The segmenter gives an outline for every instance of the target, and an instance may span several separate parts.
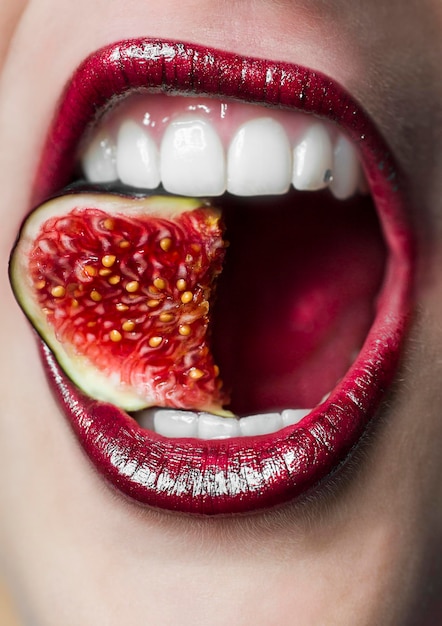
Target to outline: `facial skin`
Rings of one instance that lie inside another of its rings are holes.
[[[216,1],[66,0],[3,0],[0,27],[0,188],[2,220],[0,247],[2,273],[0,461],[0,563],[12,590],[23,622],[40,626],[106,624],[242,624],[359,625],[422,625],[438,623],[442,615],[437,612],[442,524],[442,433],[441,408],[442,344],[442,144],[440,59],[442,55],[442,3],[438,0],[391,1],[335,0],[280,0]],[[113,493],[98,477],[83,454],[47,388],[31,330],[12,296],[6,272],[9,253],[24,215],[28,213],[32,183],[56,102],[71,73],[89,53],[113,41],[140,36],[160,37],[191,42],[258,57],[293,62],[322,71],[347,88],[369,111],[406,174],[418,247],[417,304],[398,381],[383,410],[380,422],[344,475],[321,497],[275,511],[239,519],[196,519],[176,517],[145,510]]]

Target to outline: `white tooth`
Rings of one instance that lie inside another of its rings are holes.
[[[136,413],[136,420],[142,428],[150,430],[155,430],[154,425],[154,411],[150,409],[146,409]]]
[[[284,426],[294,425],[298,423],[307,415],[311,412],[311,409],[287,409],[282,412],[282,421]]]
[[[87,181],[99,183],[116,181],[118,177],[116,165],[116,144],[106,131],[104,129],[96,135],[88,146],[82,158],[82,168]]]
[[[361,170],[357,152],[353,144],[341,133],[338,137],[334,147],[334,155],[333,178],[330,184],[330,188],[333,194],[337,199],[344,200],[354,195],[357,191],[361,176]]]
[[[294,155],[293,176],[292,182],[294,187],[299,190],[318,190],[327,187],[333,174],[333,151],[332,144],[329,133],[324,125],[318,122],[309,126],[301,139],[294,148],[293,155]]]
[[[239,424],[241,435],[246,436],[251,436],[262,435],[272,433],[282,428],[283,424],[281,414],[277,413],[270,413],[266,414],[257,414],[244,417],[239,420]]]
[[[119,130],[117,141],[117,166],[118,178],[124,183],[131,186],[152,189],[156,188],[160,184],[159,161],[159,155],[157,147],[154,141],[147,132],[140,126],[131,120],[126,120],[122,124]]]
[[[234,418],[230,418],[222,417],[206,413],[200,413],[198,423],[198,437],[201,439],[223,439],[232,437],[236,437],[240,435],[239,429],[238,420]]]
[[[198,431],[198,416],[195,412],[167,409],[159,409],[154,412],[154,428],[157,433],[166,437],[197,437]]]
[[[225,159],[224,150],[220,138],[210,123],[198,117],[186,115],[175,120],[169,125],[164,134],[161,146],[161,178],[164,188],[173,193],[178,193],[182,195],[200,196],[207,195],[213,196],[220,195],[225,192]]]
[[[236,133],[229,146],[227,163],[227,190],[233,194],[241,196],[280,194],[286,193],[290,185],[291,179],[292,161],[290,144],[283,126],[272,118],[258,118],[243,124]]]

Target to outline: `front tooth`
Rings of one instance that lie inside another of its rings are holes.
[[[116,165],[116,144],[106,130],[103,130],[96,135],[88,146],[82,157],[82,168],[86,178],[88,181],[98,183],[115,181],[118,177]]]
[[[252,120],[242,125],[233,138],[228,150],[227,183],[227,190],[233,194],[241,196],[280,194],[286,193],[290,185],[292,165],[291,150],[287,135],[282,125],[273,119],[265,117]]]
[[[162,409],[155,410],[153,416],[154,429],[157,433],[166,437],[178,438],[189,437],[196,438],[198,435],[198,416],[195,412],[178,410]]]
[[[128,185],[149,189],[154,189],[160,184],[159,161],[159,155],[157,147],[154,141],[146,131],[140,126],[131,120],[126,120],[122,124],[119,130],[117,140],[117,159],[116,163],[117,167],[118,177],[122,182]]]
[[[319,123],[312,123],[308,128],[298,143],[295,145],[293,153],[294,160],[293,169],[293,186],[299,190],[318,190],[327,187],[333,174],[332,170],[333,164],[333,151],[332,144],[329,133],[323,124]]]
[[[361,170],[357,153],[355,148],[349,140],[344,135],[340,134],[335,144],[334,153],[333,179],[330,185],[330,189],[335,197],[340,200],[344,200],[350,197],[356,193],[361,177]]]
[[[240,434],[238,420],[234,418],[230,418],[222,417],[207,413],[200,413],[198,423],[198,437],[201,439],[222,439],[234,437],[238,437]]]
[[[141,427],[148,430],[155,430],[154,425],[154,411],[156,410],[150,409],[147,409],[139,411],[135,414],[136,416],[136,420]]]
[[[266,414],[260,414],[247,416],[240,419],[239,422],[240,431],[242,436],[254,436],[268,434],[275,432],[282,428],[283,424],[281,414],[277,413],[270,413]]]
[[[167,127],[162,140],[161,149],[161,179],[164,187],[167,191],[183,195],[198,196],[210,195],[215,196],[223,194],[225,190],[225,160],[224,149],[218,135],[210,123],[198,117],[186,115],[176,119]]]
[[[307,415],[311,412],[311,409],[287,409],[282,412],[282,421],[284,426],[294,425],[298,423]]]

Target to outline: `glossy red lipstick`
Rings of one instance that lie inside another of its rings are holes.
[[[35,187],[34,200],[40,203],[70,181],[79,140],[87,127],[106,107],[128,94],[141,90],[205,94],[300,110],[338,122],[359,146],[385,238],[389,247],[386,273],[374,322],[356,362],[330,397],[299,424],[270,435],[250,438],[207,441],[190,439],[172,440],[143,429],[129,416],[114,406],[87,398],[74,387],[61,371],[50,351],[43,345],[42,352],[48,375],[56,394],[86,453],[96,468],[118,490],[144,504],[165,509],[198,514],[223,514],[254,511],[286,502],[304,493],[338,467],[357,443],[395,375],[409,310],[412,269],[412,245],[397,171],[389,151],[370,120],[352,98],[331,80],[316,72],[293,65],[243,57],[186,44],[160,41],[136,40],[112,45],[92,55],[76,71],[62,98],[46,144]]]

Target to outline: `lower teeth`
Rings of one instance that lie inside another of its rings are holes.
[[[155,432],[165,437],[174,438],[195,438],[207,440],[254,436],[269,434],[291,425],[297,424],[313,409],[287,409],[280,412],[265,413],[246,416],[241,418],[233,417],[223,417],[203,412],[184,411],[176,409],[169,409],[155,408],[142,411],[136,414],[137,421],[142,427]]]

